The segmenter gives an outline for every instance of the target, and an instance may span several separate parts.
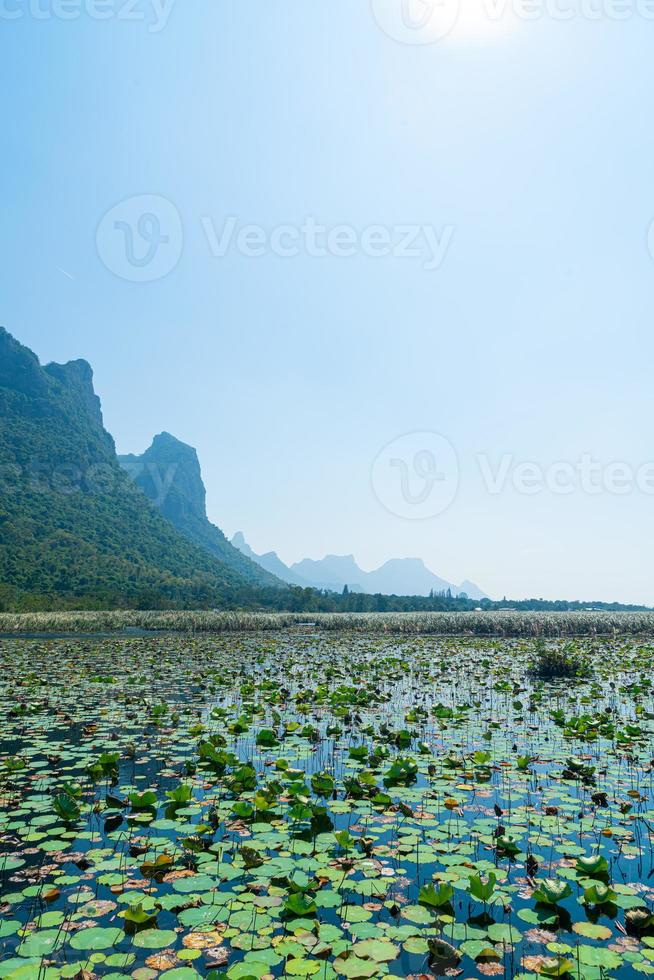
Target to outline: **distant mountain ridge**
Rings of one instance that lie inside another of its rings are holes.
[[[231,540],[231,544],[243,554],[280,579],[284,582],[304,588],[310,587],[309,582],[293,572],[281,560],[274,551],[259,556],[250,548],[241,532],[237,532]]]
[[[391,559],[379,568],[368,573],[359,567],[353,555],[340,556],[328,555],[319,560],[305,559],[290,566],[285,565],[274,551],[258,556],[248,544],[242,532],[237,532],[231,539],[232,545],[284,581],[294,584],[340,592],[347,586],[349,591],[373,595],[425,595],[451,592],[454,597],[465,593],[470,599],[477,600],[488,598],[476,584],[467,580],[457,586],[436,575],[418,558]]]

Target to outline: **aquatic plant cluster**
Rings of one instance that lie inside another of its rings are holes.
[[[120,978],[182,980],[217,978],[486,976],[606,978],[654,973],[653,645],[624,637],[566,640],[565,658],[576,670],[560,679],[539,674],[539,662],[565,641],[551,640],[404,636],[294,630],[240,633],[2,641],[0,684],[0,978]]]
[[[0,613],[0,633],[52,633],[122,631],[129,629],[181,632],[224,632],[285,629],[296,626],[311,626],[328,631],[362,631],[368,633],[451,635],[467,634],[484,636],[533,637],[623,635],[654,636],[654,612],[562,611],[553,612],[495,611],[371,613],[325,613],[293,612],[275,613],[240,611],[156,611],[111,610],[107,611],[58,611],[18,613]]]

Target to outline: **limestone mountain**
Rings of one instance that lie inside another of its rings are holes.
[[[366,573],[361,570],[352,555],[339,556],[335,555],[328,555],[320,560],[305,559],[291,566],[292,573],[301,575],[317,587],[341,592],[346,585],[350,592],[368,592],[365,583]]]
[[[368,587],[376,592],[395,594],[401,589],[401,594],[425,595],[432,591],[436,593],[451,591],[455,596],[462,590],[458,587],[431,572],[422,560],[417,558],[390,559],[379,568],[369,573],[367,580]]]
[[[170,523],[186,538],[223,562],[239,575],[262,586],[280,587],[280,580],[229,543],[222,531],[208,519],[206,511],[206,491],[196,450],[164,431],[155,437],[150,447],[141,455],[123,455],[118,457],[120,464],[144,494]]]
[[[183,605],[212,606],[250,603],[249,587],[262,583],[262,570],[239,555],[233,564],[209,553],[180,534],[142,494],[118,463],[113,439],[104,429],[100,402],[94,391],[92,369],[85,360],[42,366],[35,354],[0,327],[0,604],[24,607],[53,606],[114,606],[171,607]]]

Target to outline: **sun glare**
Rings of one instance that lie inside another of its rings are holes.
[[[459,0],[457,15],[449,35],[453,40],[466,40],[498,38],[512,31],[518,24],[518,19],[509,0]]]
[[[447,40],[484,40],[504,36],[519,23],[512,0],[371,0],[377,21],[386,33],[395,40],[408,45],[425,45]]]

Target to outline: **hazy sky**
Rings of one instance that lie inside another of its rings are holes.
[[[0,0],[2,222],[0,245],[4,277],[0,322],[47,361],[86,357],[92,364],[108,427],[122,452],[140,452],[164,429],[199,449],[212,517],[229,535],[241,528],[255,550],[276,549],[285,560],[352,552],[366,569],[392,557],[419,556],[448,580],[475,579],[489,594],[654,602],[652,383],[654,269],[647,233],[654,214],[654,5],[640,0],[547,0],[519,9],[516,0],[487,0],[487,10],[467,5],[448,34],[454,0],[432,9],[421,0],[343,0],[129,0]]]

